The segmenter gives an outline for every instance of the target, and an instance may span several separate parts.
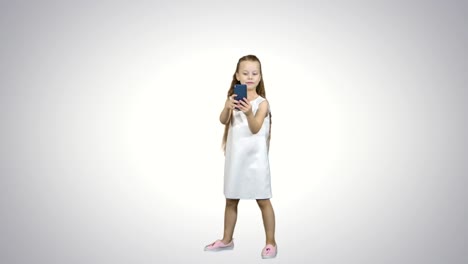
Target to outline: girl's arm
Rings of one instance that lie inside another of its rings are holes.
[[[236,95],[234,94],[232,95],[226,99],[225,106],[221,113],[219,118],[221,123],[224,125],[228,122],[229,122],[232,111],[232,110],[237,102],[234,98]]]
[[[222,111],[219,118],[221,123],[224,125],[228,122],[231,115],[232,109],[227,108],[225,107]]]
[[[249,111],[243,112],[245,113],[247,118],[250,131],[254,134],[258,133],[262,126],[265,118],[267,116],[268,110],[268,104],[267,100],[265,100],[261,103],[260,104],[255,116],[251,110],[251,105],[248,110]]]

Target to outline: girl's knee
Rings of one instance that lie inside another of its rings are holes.
[[[238,203],[239,203],[239,199],[226,199],[226,207],[237,207]]]
[[[260,208],[264,208],[268,206],[270,206],[270,200],[268,199],[257,199],[256,201]]]

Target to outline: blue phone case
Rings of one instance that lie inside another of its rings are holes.
[[[239,101],[243,99],[243,98],[247,98],[247,86],[244,84],[236,84],[234,87],[234,94],[236,94],[235,100]],[[235,107],[235,110],[240,110],[239,108]]]
[[[235,100],[239,101],[243,99],[244,97],[247,98],[247,85],[243,84],[236,84],[234,87],[234,94],[236,94]]]

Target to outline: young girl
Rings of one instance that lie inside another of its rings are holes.
[[[275,238],[275,216],[270,200],[271,196],[270,171],[268,154],[269,148],[271,121],[270,107],[265,97],[265,91],[260,62],[255,55],[248,55],[239,59],[223,110],[220,115],[220,122],[225,125],[223,141],[223,146],[225,153],[224,186],[224,193],[226,200],[224,223],[224,237],[206,246],[204,251],[217,251],[234,249],[233,234],[237,218],[237,207],[240,199],[256,199],[261,210],[266,237],[266,244],[261,253],[262,258],[276,258],[277,250]],[[234,84],[247,84],[247,97],[240,101],[235,100]]]

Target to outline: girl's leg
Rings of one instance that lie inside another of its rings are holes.
[[[258,199],[257,202],[261,210],[266,236],[266,244],[270,244],[274,246],[276,246],[275,235],[275,216],[273,208],[269,199]]]
[[[236,224],[237,218],[237,208],[239,201],[239,199],[226,199],[225,215],[224,222],[224,233],[222,241],[225,245],[231,242],[233,237],[234,229]]]

